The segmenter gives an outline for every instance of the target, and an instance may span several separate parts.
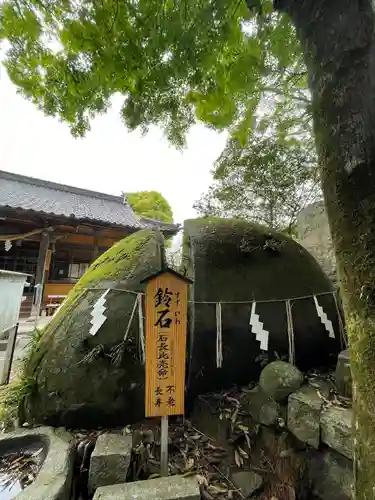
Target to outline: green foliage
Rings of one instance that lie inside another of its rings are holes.
[[[169,203],[159,192],[155,191],[140,191],[142,192],[128,193],[125,194],[127,200],[133,209],[138,215],[169,223],[173,223],[173,213]]]
[[[24,95],[48,115],[56,116],[69,124],[74,135],[81,137],[89,127],[91,118],[107,110],[114,94],[120,93],[125,98],[121,114],[126,126],[147,131],[149,124],[157,124],[163,127],[169,140],[177,146],[184,146],[186,130],[198,119],[217,129],[228,129],[241,142],[245,141],[254,124],[254,116],[260,105],[283,105],[285,98],[306,107],[308,103],[304,89],[305,80],[300,48],[291,24],[287,18],[272,11],[272,0],[249,1],[249,9],[243,0],[112,0],[76,2],[65,0],[5,0],[0,7],[0,39],[7,39],[9,44],[4,63],[12,80]]]
[[[0,421],[4,429],[13,425],[13,422],[18,416],[24,400],[36,389],[36,382],[35,378],[28,375],[26,369],[31,358],[39,348],[39,343],[42,337],[43,330],[35,328],[31,335],[30,341],[25,348],[25,353],[21,361],[17,376],[7,385],[1,388],[0,393]]]
[[[315,201],[321,196],[313,148],[295,139],[280,141],[271,136],[256,134],[252,134],[246,145],[241,145],[237,139],[230,139],[225,149],[216,162],[213,173],[214,181],[207,193],[194,205],[199,214],[205,216],[212,216],[241,218],[257,222],[278,230],[286,229],[291,234],[296,216],[303,207]]]
[[[21,377],[25,375],[27,367],[29,364],[30,360],[38,349],[43,335],[43,329],[35,328],[32,333],[30,337],[30,341],[28,343],[25,348],[25,352],[21,360],[20,371],[20,375]]]

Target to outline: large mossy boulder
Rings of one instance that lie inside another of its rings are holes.
[[[23,403],[21,414],[26,420],[75,428],[90,428],[125,424],[144,418],[144,367],[140,359],[138,321],[135,317],[121,356],[115,356],[121,345],[137,295],[120,291],[119,289],[141,291],[140,281],[149,275],[160,270],[162,237],[159,233],[147,230],[142,230],[120,241],[96,260],[68,296],[67,301],[45,329],[39,343],[34,347],[24,373],[25,379],[33,381],[32,388]],[[112,289],[106,296],[106,321],[95,336],[89,335],[92,306],[108,287]]]
[[[333,286],[313,257],[300,245],[285,235],[242,220],[201,218],[185,222],[183,265],[194,282],[191,288],[191,300],[196,302],[190,312],[189,389],[191,394],[213,391],[237,384],[245,384],[259,377],[261,365],[258,361],[260,354],[266,354],[271,362],[279,357],[288,361],[289,348],[285,299],[310,296],[305,299],[292,301],[295,358],[296,364],[302,371],[331,363],[340,349],[338,318],[333,294],[319,296],[318,301],[332,322],[336,336],[335,340],[330,337],[317,314],[312,295],[333,291]],[[252,300],[257,301],[256,312],[265,329],[269,332],[268,349],[266,353],[260,350],[260,343],[252,332],[249,323]],[[222,337],[223,363],[221,368],[216,368],[216,323],[215,302],[222,302]],[[225,302],[244,302],[233,304]]]

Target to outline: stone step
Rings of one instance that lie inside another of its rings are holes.
[[[169,476],[171,477],[158,478],[149,480],[133,482],[98,488],[94,496],[93,500],[182,500],[200,500],[201,496],[196,478],[185,478],[181,476]]]
[[[21,309],[20,311],[20,315],[19,315],[20,317],[25,316],[29,317],[31,314],[31,309]]]

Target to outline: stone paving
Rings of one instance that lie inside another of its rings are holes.
[[[31,338],[31,335],[35,327],[35,322],[21,321],[19,325],[14,355],[11,372],[11,380],[16,375],[18,366],[20,361],[25,354],[25,349],[29,343]],[[6,346],[7,341],[3,339],[0,351],[0,373],[2,373],[5,358]],[[50,320],[50,318],[43,317],[39,319],[37,324],[38,328],[42,328],[47,325]]]

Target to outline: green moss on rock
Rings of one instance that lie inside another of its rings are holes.
[[[296,367],[289,363],[278,360],[269,364],[262,370],[259,381],[259,386],[265,394],[277,402],[283,402],[293,392],[297,391],[301,386],[304,380],[304,376]]]
[[[210,289],[212,300],[232,300],[242,300],[251,299],[253,295],[256,300],[264,300],[288,298],[295,296],[329,291],[334,288],[315,260],[307,251],[288,236],[255,223],[237,219],[201,218],[184,221],[185,238],[189,239],[190,256],[184,255],[185,260],[189,262],[189,267],[195,266],[195,274],[199,276],[203,269],[208,282],[205,287]],[[237,277],[241,286],[232,286]],[[200,295],[202,287],[196,287],[196,293]],[[266,272],[267,268],[272,269],[272,274]],[[223,269],[218,273],[212,272],[216,269]],[[213,271],[208,273],[208,268]],[[273,280],[275,286],[271,286]]]
[[[23,407],[25,419],[55,425],[88,427],[124,423],[143,415],[143,392],[144,374],[140,358],[137,320],[133,322],[119,367],[114,364],[110,354],[122,342],[134,303],[137,295],[111,290],[106,297],[106,312],[107,320],[95,336],[89,335],[92,306],[107,288],[119,288],[141,292],[141,280],[160,269],[161,261],[160,245],[164,244],[161,234],[150,230],[143,230],[120,241],[96,260],[70,293],[65,304],[46,328],[34,350],[25,369],[24,376],[31,376],[36,380],[37,390],[25,400]]]
[[[279,356],[288,358],[289,353],[285,299],[333,291],[333,286],[313,257],[302,247],[288,236],[257,224],[235,219],[200,218],[186,221],[184,227],[185,236],[184,261],[195,284],[191,287],[192,299],[196,302],[192,324],[192,350],[190,383],[193,388],[192,393],[216,390],[236,384],[244,384],[259,377],[260,365],[256,360],[261,353],[260,346],[249,326],[252,300],[258,302],[255,310],[269,335],[268,361],[272,361]],[[340,348],[337,315],[333,295],[319,296],[319,302],[332,321],[338,338],[331,340],[317,315],[313,298],[292,302],[296,363],[302,370],[330,362],[330,356],[336,354]],[[202,302],[222,302],[223,367],[216,369],[216,323],[215,304],[206,304]],[[229,302],[244,302],[235,304]]]

